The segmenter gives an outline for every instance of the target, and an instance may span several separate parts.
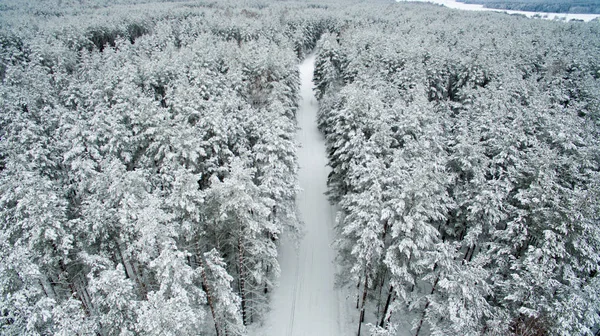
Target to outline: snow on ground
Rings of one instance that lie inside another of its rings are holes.
[[[478,11],[490,11],[505,12],[509,14],[521,14],[530,17],[538,15],[545,19],[563,19],[567,21],[572,20],[582,20],[587,22],[599,17],[600,17],[600,14],[576,14],[533,12],[487,8],[482,5],[476,4],[468,4],[451,0],[410,0],[413,1],[420,1],[438,4],[451,8],[456,9]]]
[[[314,96],[312,79],[315,60],[315,56],[310,56],[300,65],[301,89],[301,98],[298,114],[298,121],[300,129],[297,134],[297,140],[300,145],[298,156],[300,168],[299,181],[301,189],[297,202],[301,218],[305,226],[304,234],[298,243],[289,237],[282,237],[279,253],[279,260],[281,267],[281,275],[278,286],[271,295],[271,310],[262,326],[256,326],[249,333],[258,336],[326,336],[351,335],[349,316],[349,297],[335,287],[336,266],[334,262],[335,253],[331,245],[334,238],[333,226],[335,221],[335,212],[325,196],[328,169],[324,140],[316,125],[317,102]]]

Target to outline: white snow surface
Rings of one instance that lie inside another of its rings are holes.
[[[315,56],[311,55],[299,66],[301,83],[301,100],[297,114],[299,129],[296,136],[299,144],[298,157],[300,167],[299,174],[299,183],[302,190],[298,195],[297,204],[301,220],[304,222],[304,233],[298,242],[285,235],[281,239],[279,251],[279,262],[282,269],[278,287],[271,294],[271,309],[262,326],[258,326],[249,333],[258,336],[329,336],[348,335],[347,306],[343,292],[335,286],[336,267],[334,250],[331,245],[334,238],[333,226],[335,222],[335,210],[329,203],[325,194],[327,188],[326,183],[329,170],[327,163],[324,140],[316,124],[318,105],[314,95],[312,79],[315,61]]]
[[[505,12],[509,14],[521,14],[531,18],[535,15],[538,15],[545,19],[555,20],[560,19],[568,21],[571,20],[582,20],[587,22],[599,17],[600,17],[600,14],[584,14],[562,13],[531,12],[525,11],[510,10],[487,8],[479,4],[468,4],[456,1],[457,0],[411,0],[409,1],[428,2],[442,5],[449,8],[464,10],[479,11],[488,11]],[[404,0],[396,0],[400,2]]]

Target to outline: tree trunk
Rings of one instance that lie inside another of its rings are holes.
[[[377,315],[378,317],[381,311],[382,297],[383,288],[385,284],[385,280],[387,275],[387,268],[385,268],[384,271],[383,275],[381,277],[381,281],[379,285],[379,291],[377,307]]]
[[[430,300],[428,299],[423,311],[421,318],[416,331],[415,336],[418,336],[419,334],[426,315],[426,311],[430,304]],[[435,280],[430,294],[433,294],[436,288],[440,276],[438,275]]]
[[[390,308],[387,318],[385,320],[384,326],[388,324],[389,324],[392,315],[394,311]],[[396,299],[396,295],[394,293],[392,296],[391,304],[390,302],[390,307],[391,307],[393,303],[394,303]]]
[[[359,290],[360,288],[360,284],[361,282],[359,278],[357,285],[357,296],[356,305],[356,309],[359,309],[360,303],[360,294]]]
[[[128,263],[125,259],[121,250],[119,242],[115,240],[116,249],[119,256],[123,265],[126,277],[126,278],[130,278],[134,280],[137,285],[139,295],[143,299],[147,299],[147,293],[146,286],[141,280],[136,271],[135,267],[132,263]]]
[[[383,328],[385,323],[386,317],[391,301],[393,294],[393,287],[391,284],[390,287],[388,294],[383,312],[379,326]]]
[[[365,302],[367,297],[368,285],[368,281],[367,272],[365,269],[365,277],[364,281],[362,298],[361,311],[361,322],[364,322]]]
[[[55,298],[53,298],[49,295],[49,291],[46,290],[46,288],[41,280],[38,280],[40,287],[44,293],[44,294],[46,297],[54,299]]]
[[[463,257],[463,263],[464,265],[464,261],[468,259],[467,258],[469,254],[471,247],[472,246],[468,246],[464,256]]]
[[[135,262],[131,262],[133,263],[130,263],[131,269],[135,279],[136,279],[136,283],[138,283],[139,289],[140,294],[144,300],[148,298],[147,297],[148,292],[146,283],[141,279],[139,270]]]
[[[90,307],[87,306],[86,302],[82,297],[80,293],[78,292],[76,287],[70,276],[62,259],[59,259],[59,264],[61,272],[64,276],[64,281],[68,283],[68,286],[70,290],[73,297],[81,302],[82,307],[87,317],[91,315]],[[55,249],[56,251],[56,246]],[[60,280],[60,275],[59,278]]]
[[[359,324],[358,329],[358,336],[360,336],[362,323],[364,322],[365,308],[365,303],[367,295],[368,285],[368,280],[367,271],[365,267],[365,276],[364,281],[362,298],[362,302],[360,310]]]
[[[91,297],[89,294],[88,289],[88,285],[85,277],[81,276],[79,276],[79,285],[82,299],[87,301],[86,302],[86,306],[87,306],[91,309],[93,309],[93,305]]]
[[[469,256],[468,260],[470,263],[473,257],[474,252],[477,246],[478,245],[474,244],[472,249],[471,252],[470,256]]]
[[[361,322],[362,316],[362,311],[361,313],[361,317],[360,315],[359,322],[357,336],[360,336],[361,335],[361,331],[362,321]]]
[[[246,304],[245,285],[244,264],[242,238],[242,234],[238,239],[238,252],[239,282],[241,302],[242,317],[243,325],[246,325]]]
[[[122,265],[123,265],[126,278],[129,279],[131,278],[131,275],[130,275],[122,253],[119,245],[118,242],[115,241],[116,247],[116,251],[118,255],[118,257]]]
[[[199,257],[198,255],[197,260],[199,263],[201,269],[202,279],[202,286],[204,289],[206,293],[207,299],[213,318],[216,334],[216,336],[220,336],[220,333],[218,325],[217,318],[215,311],[212,294],[211,293],[210,286],[209,286],[204,265],[203,259],[200,255]]]
[[[52,299],[57,300],[57,296],[58,297],[51,280],[49,277],[44,274],[43,273],[41,281],[40,279],[40,284],[46,293],[48,297]]]

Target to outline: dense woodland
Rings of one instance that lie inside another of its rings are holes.
[[[416,13],[397,6],[376,17],[365,14],[342,32],[323,35],[319,43],[315,78],[321,103],[319,125],[326,137],[332,173],[329,178],[330,198],[339,205],[340,260],[353,275],[353,285],[357,290],[356,306],[368,322],[393,331],[396,315],[400,319],[411,315],[414,336],[428,331],[435,335],[581,335],[596,332],[599,320],[600,202],[599,150],[600,112],[600,25],[547,22],[498,15],[430,9]],[[394,334],[378,329],[377,335]]]
[[[0,335],[195,335],[202,334],[239,335],[267,309],[267,296],[278,274],[276,242],[282,231],[297,231],[295,204],[297,166],[294,139],[298,81],[297,64],[305,49],[313,49],[322,20],[305,6],[295,5],[260,10],[260,6],[240,7],[233,3],[163,3],[129,6],[98,6],[52,7],[50,1],[37,7],[16,7],[2,12],[0,148],[1,159],[0,194],[1,227],[0,234]]]
[[[600,136],[600,23],[547,22],[493,13],[460,12],[426,4],[377,2],[205,1],[175,2],[129,1],[13,1],[0,3],[0,335],[246,335],[246,326],[259,322],[269,308],[269,295],[279,274],[277,247],[279,235],[301,230],[295,207],[297,161],[294,137],[299,82],[297,64],[313,49],[317,56],[315,82],[320,103],[319,127],[325,135],[330,162],[329,197],[339,208],[336,245],[346,281],[339,282],[356,296],[356,309],[365,323],[363,334],[395,335],[397,327],[409,317],[413,334],[454,335],[592,335],[600,325]]]

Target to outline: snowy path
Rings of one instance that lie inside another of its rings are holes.
[[[328,171],[324,140],[316,125],[317,102],[312,91],[313,86],[312,79],[315,59],[312,55],[300,65],[301,89],[301,99],[298,114],[298,121],[301,128],[297,134],[297,139],[301,146],[298,152],[300,169],[299,174],[299,182],[302,189],[297,201],[301,217],[305,225],[304,235],[298,244],[285,237],[282,238],[279,254],[281,269],[280,285],[272,294],[271,311],[266,318],[265,325],[255,334],[262,336],[329,336],[348,335],[344,330],[345,326],[344,305],[339,299],[343,296],[334,287],[335,276],[334,251],[330,245],[333,238],[333,228],[335,213],[325,196]]]

